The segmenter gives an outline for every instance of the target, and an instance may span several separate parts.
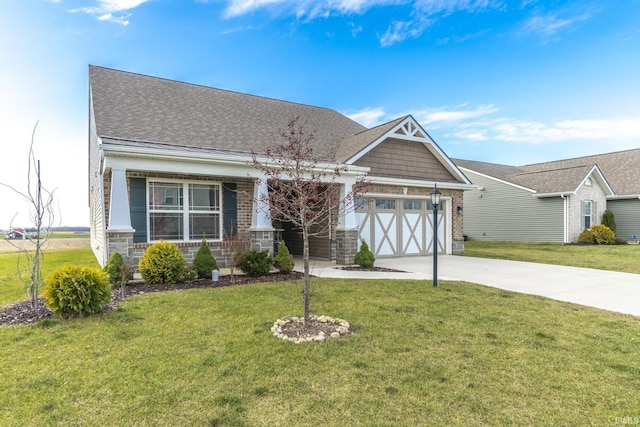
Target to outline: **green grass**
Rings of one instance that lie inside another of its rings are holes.
[[[0,253],[0,307],[10,303],[21,301],[28,299],[26,286],[18,278],[16,272],[18,258],[19,254],[15,253]],[[58,250],[45,251],[42,267],[43,276],[45,277],[59,267],[65,264],[74,264],[95,267],[99,266],[90,248],[84,248],[80,249]]]
[[[640,417],[640,360],[637,355],[640,332],[640,319],[632,317],[461,282],[441,282],[437,289],[427,281],[313,279],[313,312],[347,319],[356,330],[352,336],[329,342],[298,345],[273,338],[269,329],[277,317],[300,313],[299,283],[277,283],[148,294],[128,299],[117,311],[104,315],[66,321],[47,321],[37,325],[0,328],[0,425],[22,425],[26,419],[33,425],[127,425],[152,426],[197,425],[223,426],[466,425],[613,425],[616,417]]]
[[[640,245],[592,245],[588,246],[574,245],[566,245],[551,243],[530,243],[496,242],[466,241],[464,256],[502,259],[581,267],[624,272],[640,274]]]

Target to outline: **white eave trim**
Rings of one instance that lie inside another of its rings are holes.
[[[411,187],[434,187],[436,184],[439,189],[467,190],[478,187],[472,184],[458,183],[439,181],[428,181],[408,179],[371,176],[366,176],[366,181],[373,184],[380,184]]]
[[[167,149],[151,149],[140,147],[129,147],[118,145],[110,145],[103,142],[100,146],[101,155],[104,160],[104,169],[119,167],[128,169],[203,174],[211,175],[214,171],[216,175],[237,176],[247,177],[259,175],[258,171],[250,163],[252,158],[248,155],[193,152],[189,152]],[[340,174],[351,179],[364,176],[369,172],[370,168],[352,165],[346,165],[349,169]],[[337,164],[325,163],[319,163],[316,168],[320,171],[331,170]],[[188,171],[178,165],[182,163],[190,163],[199,167],[195,170],[191,169]],[[212,165],[225,168],[218,170],[212,170]],[[166,169],[167,164],[171,164],[172,168]],[[231,169],[237,170],[230,174]]]
[[[459,167],[460,170],[475,174],[484,178],[492,180],[509,186],[527,191],[535,195],[536,190],[526,187],[507,181],[485,174],[479,172],[468,168],[463,167]]]
[[[609,200],[629,200],[640,199],[640,195],[638,194],[634,194],[636,195],[615,195],[607,196],[606,199]]]
[[[574,192],[570,192],[569,191],[565,192],[544,193],[542,193],[534,194],[533,196],[537,198],[545,198],[560,197],[564,197],[573,195],[577,194]]]

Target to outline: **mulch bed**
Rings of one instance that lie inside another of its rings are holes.
[[[169,285],[146,285],[142,283],[131,283],[125,287],[123,298],[120,288],[113,289],[111,302],[105,308],[105,312],[113,310],[125,299],[131,296],[153,292],[205,288],[212,288],[241,285],[255,283],[276,282],[303,279],[303,272],[294,272],[287,274],[277,272],[266,276],[254,278],[241,275],[235,275],[235,283],[232,283],[230,276],[221,276],[217,282],[202,279],[189,283],[184,283]],[[53,317],[53,313],[44,305],[44,301],[40,297],[37,308],[33,308],[30,301],[21,302],[0,309],[0,326],[8,326],[32,324]]]

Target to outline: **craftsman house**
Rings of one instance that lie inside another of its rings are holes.
[[[576,243],[581,231],[601,222],[603,213],[607,209],[613,212],[617,226],[616,236],[631,241],[633,236],[640,235],[640,153],[637,149],[521,166],[512,166],[465,160],[455,160],[456,164],[473,183],[475,187],[464,194],[465,219],[464,224],[464,233],[469,239],[480,240]]]
[[[329,164],[345,164],[349,169],[337,178],[345,195],[363,174],[369,183],[367,196],[356,207],[332,219],[328,236],[311,241],[311,256],[352,264],[360,237],[365,238],[377,256],[427,255],[431,253],[433,233],[428,198],[435,185],[443,193],[437,232],[442,253],[454,253],[463,251],[462,216],[463,191],[472,187],[468,179],[410,115],[369,129],[334,110],[228,91],[94,66],[89,66],[89,196],[92,250],[103,266],[112,252],[119,251],[130,263],[136,262],[150,243],[161,240],[175,242],[191,261],[204,234],[214,256],[222,262],[226,236],[233,236],[240,230],[249,235],[252,248],[273,250],[274,241],[283,238],[294,254],[299,252],[301,236],[290,224],[277,223],[264,213],[268,208],[259,196],[268,190],[259,173],[250,163],[252,153],[259,155],[270,143],[273,135],[295,116],[316,132],[313,154],[325,156]],[[239,191],[254,194],[254,202],[238,197]]]

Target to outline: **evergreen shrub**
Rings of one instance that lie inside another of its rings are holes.
[[[205,238],[203,238],[199,250],[194,258],[193,265],[198,277],[203,278],[212,278],[212,271],[218,269],[217,263],[215,259],[212,255],[210,249],[207,244]]]
[[[360,249],[356,255],[355,254],[354,262],[361,267],[366,268],[373,267],[375,260],[375,256],[370,250],[366,241],[362,240]]]
[[[590,245],[595,243],[595,239],[591,231],[590,230],[585,228],[580,234],[578,239],[578,243],[581,244]]]
[[[138,267],[141,275],[146,284],[174,284],[183,280],[186,272],[188,271],[186,261],[181,251],[175,244],[161,241],[153,244],[147,248],[143,256],[140,260]]]
[[[118,251],[112,253],[108,261],[103,270],[108,274],[110,284],[114,287],[122,286],[126,282],[131,279],[131,274],[128,267],[125,264],[122,256]]]
[[[244,252],[237,266],[247,275],[251,277],[258,277],[268,275],[273,264],[273,258],[269,256],[269,254],[267,250],[260,251],[253,249]]]
[[[45,286],[43,294],[46,305],[53,311],[54,315],[65,317],[76,315],[83,316],[101,312],[103,308],[111,299],[111,289],[108,274],[100,269],[74,265],[66,265],[54,271],[50,276],[45,279]]]
[[[602,225],[604,225],[608,227],[614,234],[615,235],[617,231],[617,227],[615,219],[613,212],[609,210],[605,210],[603,214],[602,221]]]
[[[594,238],[595,242],[600,245],[612,245],[615,241],[615,236],[612,230],[608,227],[602,224],[598,224],[591,227],[591,232]]]
[[[284,273],[288,273],[292,272],[295,265],[293,256],[290,253],[284,241],[281,241],[278,246],[277,253],[274,259],[274,265],[280,272]]]

